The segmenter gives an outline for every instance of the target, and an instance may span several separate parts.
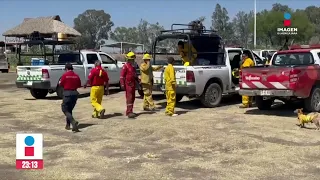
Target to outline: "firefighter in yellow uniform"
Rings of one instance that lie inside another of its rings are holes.
[[[255,65],[254,61],[250,58],[249,59],[248,53],[243,53],[242,59],[243,59],[241,66],[240,67],[240,71],[243,68],[253,67]],[[251,106],[252,106],[252,97],[246,96],[242,96],[242,106],[241,104],[240,108],[247,108]]]
[[[175,71],[173,65],[174,59],[173,57],[169,57],[168,60],[168,65],[165,70],[164,73],[165,84],[166,92],[167,105],[166,107],[165,114],[169,116],[176,116],[178,115],[174,113],[174,110],[176,102],[176,82]]]
[[[197,52],[195,48],[191,45],[191,49],[192,53],[191,60],[189,59],[188,54],[189,50],[188,43],[185,43],[181,41],[179,41],[178,44],[178,51],[180,55],[183,62],[184,62],[184,66],[186,66],[193,65],[197,57]]]
[[[161,70],[159,69],[163,68],[163,66],[153,67],[151,66],[150,61],[151,57],[150,55],[146,53],[143,57],[143,61],[140,66],[141,85],[142,85],[144,96],[143,105],[143,109],[147,111],[151,110],[151,111],[155,110],[155,105],[152,97],[153,79],[153,71]]]

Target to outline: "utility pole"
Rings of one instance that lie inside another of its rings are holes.
[[[254,0],[254,50],[256,47],[256,0]]]

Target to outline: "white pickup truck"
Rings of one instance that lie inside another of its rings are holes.
[[[102,62],[102,66],[108,73],[110,86],[119,86],[120,76],[120,71],[123,65],[123,63],[116,60],[111,56],[106,53],[86,50],[81,50],[80,53],[72,53],[60,54],[58,58],[58,65],[27,66],[17,66],[17,75],[16,86],[19,88],[25,88],[29,89],[32,96],[37,99],[42,99],[46,97],[48,93],[52,94],[52,93],[56,92],[58,97],[62,98],[63,94],[63,88],[58,85],[59,80],[64,72],[65,63],[69,62],[73,64],[74,71],[80,76],[82,85],[86,83],[88,75],[93,67],[96,60],[100,60]]]
[[[256,54],[250,50],[241,48],[224,48],[224,55],[219,58],[214,64],[200,65],[191,66],[175,65],[174,66],[176,73],[177,88],[176,102],[180,101],[184,96],[195,98],[199,98],[205,107],[215,107],[219,105],[223,95],[230,94],[234,94],[238,93],[239,87],[239,79],[234,77],[231,71],[239,69],[241,61],[241,55],[245,52],[249,53],[251,57],[250,58],[254,60],[256,66],[257,65],[264,66],[263,60]],[[165,91],[164,86],[164,75],[163,71],[153,71],[154,79],[154,91]],[[162,60],[161,58],[159,59],[156,54],[154,64],[157,65],[157,60]]]

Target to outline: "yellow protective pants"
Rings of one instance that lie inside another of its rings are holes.
[[[174,110],[176,102],[176,92],[173,90],[167,90],[166,93],[167,104],[165,112],[167,115],[171,115],[174,114]]]
[[[91,88],[90,97],[91,103],[94,109],[93,113],[93,117],[97,117],[100,112],[104,109],[102,105],[101,106],[103,96],[104,94],[104,86],[92,86]]]
[[[156,107],[155,106],[152,96],[152,85],[150,84],[142,84],[142,86],[144,94],[143,104],[143,108],[148,108],[152,109]]]
[[[242,96],[242,102],[243,106],[247,107],[252,106],[252,97],[246,96]]]

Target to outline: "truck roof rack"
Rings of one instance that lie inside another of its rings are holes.
[[[218,32],[214,30],[207,30],[205,26],[199,21],[194,21],[188,24],[172,24],[170,30],[165,30],[161,31],[161,34],[210,34]],[[173,28],[176,26],[180,26],[180,28]]]
[[[291,45],[289,48],[289,50],[304,49],[320,49],[320,44],[316,44],[314,45]]]

